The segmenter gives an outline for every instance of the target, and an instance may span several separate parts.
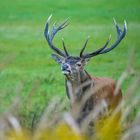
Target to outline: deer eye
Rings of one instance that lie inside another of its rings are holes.
[[[80,62],[75,64],[78,65],[76,66],[81,67],[81,63]]]

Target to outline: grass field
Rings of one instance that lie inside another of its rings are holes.
[[[64,77],[61,73],[60,68],[51,58],[52,51],[48,46],[44,36],[44,27],[47,19],[50,14],[53,14],[52,23],[56,20],[58,24],[68,17],[70,18],[70,24],[67,28],[57,35],[54,42],[60,48],[62,48],[61,42],[61,38],[64,37],[69,52],[73,55],[77,55],[81,48],[87,36],[90,35],[91,38],[88,44],[87,51],[95,50],[103,45],[111,32],[112,35],[112,44],[115,39],[116,33],[113,21],[113,17],[116,19],[121,27],[125,18],[128,25],[128,31],[126,37],[119,46],[110,53],[93,58],[86,67],[86,70],[90,73],[97,76],[106,76],[111,77],[117,80],[125,68],[128,58],[128,54],[133,48],[135,52],[133,65],[135,72],[138,73],[140,69],[140,38],[139,40],[140,32],[140,4],[139,0],[117,0],[113,1],[109,0],[97,0],[99,1],[90,0],[86,1],[82,0],[70,0],[72,1],[61,0],[57,1],[53,0],[23,0],[25,1],[17,0],[12,1],[8,0],[0,1],[0,2],[0,112],[4,112],[11,104],[15,97],[19,96],[22,102],[21,117],[23,117],[23,124],[25,120],[25,125],[30,125],[30,121],[33,116],[32,114],[37,111],[41,113],[51,99],[56,96],[63,97],[67,103],[67,98],[65,94]],[[126,80],[122,87],[124,94],[129,84],[135,79],[136,75],[133,75]]]

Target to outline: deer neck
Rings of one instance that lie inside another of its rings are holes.
[[[70,95],[77,97],[83,94],[85,90],[83,90],[87,88],[88,85],[89,87],[89,83],[91,80],[91,76],[84,70],[82,71],[80,71],[77,76],[76,76],[74,80],[67,77],[66,80],[66,89],[68,97],[72,96]]]

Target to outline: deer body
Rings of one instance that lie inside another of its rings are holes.
[[[121,41],[124,37],[126,33],[126,22],[124,22],[124,28],[122,31],[119,27],[115,20],[114,20],[117,32],[117,39],[113,45],[111,47],[107,48],[108,45],[111,38],[110,36],[104,46],[94,52],[88,53],[83,54],[84,51],[86,47],[88,40],[87,38],[86,42],[85,42],[83,47],[80,52],[80,56],[76,57],[74,56],[70,56],[66,49],[63,39],[63,44],[64,52],[63,52],[56,47],[54,46],[52,42],[55,35],[59,30],[61,30],[67,26],[67,20],[56,28],[54,24],[51,34],[49,31],[49,23],[51,16],[48,19],[45,29],[45,36],[48,43],[50,47],[56,54],[52,54],[52,58],[58,63],[61,65],[61,70],[64,75],[65,75],[66,79],[66,88],[67,94],[70,100],[72,109],[75,109],[78,102],[82,100],[86,99],[81,109],[81,117],[80,119],[84,118],[91,110],[93,110],[96,105],[102,103],[100,102],[104,102],[104,104],[108,110],[111,110],[116,108],[120,102],[122,98],[122,94],[120,88],[117,93],[115,93],[116,83],[113,79],[107,78],[100,78],[93,76],[93,77],[85,71],[84,66],[88,63],[89,59],[97,55],[106,53],[110,51],[116,47]]]
[[[83,79],[83,77],[80,78],[80,81],[76,81],[74,82],[70,80],[66,79],[66,91],[69,98],[70,98],[70,95],[72,93],[74,95],[71,95],[75,99],[73,100],[77,100],[87,93],[88,93],[89,91],[92,96],[92,103],[93,105],[100,101],[105,100],[109,108],[113,108],[117,106],[120,102],[122,98],[122,93],[120,88],[119,91],[120,92],[115,95],[114,92],[116,88],[116,83],[113,79],[104,77],[95,77],[88,75],[84,75],[87,76],[86,79]],[[77,88],[79,87],[80,84],[81,86],[81,88]],[[70,94],[69,92],[71,91],[71,93]],[[91,108],[93,107],[88,107]]]
[[[98,104],[99,104],[103,101],[105,102],[104,107],[109,111],[113,110],[118,106],[122,99],[122,93],[120,89],[119,88],[119,92],[116,94],[114,94],[114,92],[116,88],[116,83],[113,79],[104,77],[96,77],[92,76],[92,77],[85,71],[83,71],[81,75],[80,73],[78,80],[71,81],[69,78],[66,78],[66,84],[67,94],[69,98],[73,98],[71,103],[72,110],[75,110],[75,105],[76,107],[77,102],[87,95],[89,97],[87,100],[80,113],[80,121],[86,117],[94,108]],[[81,87],[78,86],[80,85]],[[74,95],[69,95],[72,94]]]

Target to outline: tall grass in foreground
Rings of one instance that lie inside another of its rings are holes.
[[[137,79],[130,84],[128,89],[124,96],[122,101],[118,107],[110,114],[112,115],[107,115],[99,119],[99,114],[104,111],[105,107],[102,103],[96,106],[86,118],[82,122],[80,127],[76,121],[77,115],[80,115],[79,111],[81,107],[83,102],[77,102],[76,108],[74,110],[68,111],[64,113],[65,106],[62,99],[57,98],[53,99],[47,107],[41,117],[39,122],[34,126],[35,119],[36,117],[33,118],[32,122],[33,130],[28,130],[22,127],[20,123],[20,119],[18,116],[18,109],[16,114],[14,113],[17,107],[20,106],[20,101],[17,97],[9,109],[5,114],[0,114],[0,140],[69,140],[67,139],[74,140],[129,140],[133,139],[134,140],[138,140],[140,136],[140,108],[137,107],[140,105],[140,96],[138,88],[140,81],[140,75],[137,75]],[[117,91],[120,86],[132,72],[131,63],[131,57],[126,69],[120,78],[115,92],[117,93]],[[92,121],[93,125],[89,125]],[[119,112],[121,111],[121,117]]]

